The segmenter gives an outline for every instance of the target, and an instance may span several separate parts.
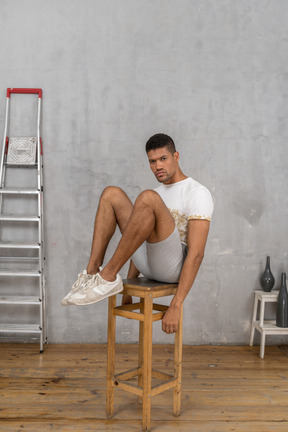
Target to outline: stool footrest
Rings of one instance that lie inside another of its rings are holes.
[[[144,313],[140,312],[132,312],[135,310],[140,310],[140,307],[143,307],[143,304],[139,303],[133,303],[135,304],[130,304],[118,306],[113,309],[113,314],[116,316],[124,317],[130,319],[134,319],[140,321],[144,321]],[[152,320],[153,322],[161,320],[168,309],[168,306],[159,304],[153,304],[153,310],[159,312],[152,315]]]
[[[119,381],[115,380],[113,383],[114,387],[120,388],[121,389],[125,391],[127,391],[140,397],[142,397],[143,393],[143,392],[142,388],[138,386],[131,383],[124,382],[120,380]]]
[[[137,367],[130,370],[125,371],[115,375],[113,380],[118,380],[125,381],[140,375],[142,374],[142,369],[141,367]],[[174,375],[166,373],[153,369],[152,370],[152,377],[158,379],[160,379],[165,381],[169,380],[174,379]]]
[[[113,382],[113,386],[129,392],[143,398],[143,388],[132,383],[125,382],[128,380],[137,376],[141,375],[142,371],[142,367],[138,367],[130,370],[125,371],[114,376]],[[151,389],[151,398],[163,392],[173,388],[177,387],[179,380],[170,374],[159,371],[152,369],[152,377],[158,379],[164,380],[166,382],[155,385]]]
[[[170,374],[159,371],[152,369],[152,377],[155,378],[160,379],[166,381],[164,380],[169,380],[174,378],[174,376]]]
[[[121,309],[119,309],[123,307],[121,306],[119,307],[114,308],[113,313],[113,315],[136,320],[140,321],[144,321],[144,314]]]
[[[140,387],[134,384],[125,382],[120,380],[119,381],[115,380],[113,383],[113,386],[136,395],[142,398],[143,396],[143,388]],[[151,398],[163,392],[173,388],[177,387],[178,383],[178,378],[174,378],[164,383],[158,384],[151,388]]]
[[[165,312],[167,311],[169,307],[166,305],[164,305],[153,303],[153,310],[161,311]]]
[[[122,373],[117,374],[114,376],[114,380],[119,380],[123,381],[128,380],[136,376],[140,376],[138,375],[142,373],[142,369],[143,368],[140,367],[136,368],[122,372]]]
[[[117,310],[131,311],[140,309],[141,305],[141,303],[140,302],[136,302],[138,303],[127,304],[115,307],[114,309]]]
[[[173,388],[177,387],[178,383],[179,380],[176,378],[174,378],[164,383],[156,385],[151,389],[151,397],[153,397],[163,392]]]

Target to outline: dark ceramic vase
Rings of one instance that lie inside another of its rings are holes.
[[[268,292],[270,292],[272,289],[274,285],[275,281],[275,279],[271,271],[270,266],[270,258],[268,255],[266,262],[266,267],[264,272],[260,280],[261,288],[262,286],[263,291]]]
[[[276,325],[279,327],[288,327],[288,298],[286,284],[286,273],[282,273],[281,280],[281,284],[278,297],[277,306],[276,321]]]

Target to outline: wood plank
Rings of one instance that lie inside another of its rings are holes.
[[[45,423],[38,421],[34,422],[28,421],[17,422],[6,421],[0,423],[0,432],[49,432],[53,431],[70,432],[93,432],[97,431],[114,432],[141,432],[141,422],[133,420],[125,422],[124,427],[122,421],[110,420],[109,422],[101,420],[79,420],[75,420],[73,423],[64,421],[56,421]],[[166,432],[173,432],[177,431],[186,432],[257,432],[287,432],[287,424],[276,423],[272,422],[247,422],[243,423],[235,422],[194,422],[180,421],[176,421],[172,422],[164,420],[153,422],[153,431]]]
[[[137,396],[115,389],[114,418],[107,420],[106,415],[106,363],[107,345],[101,344],[47,345],[43,354],[39,354],[38,344],[0,344],[0,432],[46,432],[55,431],[68,432],[113,431],[141,431],[142,406],[137,400]],[[173,417],[173,389],[159,395],[152,399],[151,423],[153,432],[189,432],[288,432],[288,346],[267,346],[264,360],[259,359],[259,347],[241,347],[183,346],[183,356],[182,408],[180,417]],[[138,345],[118,345],[116,352],[117,374],[138,366]],[[153,347],[153,368],[166,373],[173,373],[174,349],[169,345],[158,345]],[[133,382],[137,385],[137,378],[135,378]]]
[[[107,420],[105,403],[98,404],[96,401],[88,403],[80,399],[77,403],[70,404],[67,399],[66,404],[37,402],[33,409],[27,410],[23,403],[19,403],[13,402],[13,408],[11,408],[11,403],[7,404],[1,402],[1,420],[27,420],[31,421],[39,419],[51,422],[64,420],[73,422],[75,420]],[[240,406],[233,406],[223,405],[219,406],[199,405],[183,407],[179,421],[199,422],[204,421],[208,418],[212,421],[255,422],[255,421],[270,422],[279,422],[286,423],[286,432],[287,432],[288,420],[287,405],[264,407],[260,405],[254,406],[247,405]],[[142,406],[136,402],[137,396],[121,392],[123,394],[121,401],[115,397],[114,420],[122,420],[125,422],[133,420],[141,420],[142,416]],[[152,421],[161,421],[164,419],[168,421],[174,421],[172,398],[164,404],[157,404],[155,397],[152,404],[151,415]]]
[[[66,404],[68,399],[71,405],[85,401],[85,404],[102,402],[105,391],[105,385],[100,386],[96,384],[94,388],[81,388],[85,383],[79,381],[79,388],[76,387],[72,388],[68,386],[64,388],[47,388],[42,385],[36,386],[27,386],[23,389],[12,388],[12,389],[5,387],[0,390],[1,408],[6,404],[13,404],[16,400],[18,404],[25,404],[28,397],[31,404],[39,403],[44,405],[53,404],[56,397],[59,404]],[[188,390],[183,389],[182,396],[183,401],[182,406],[210,405],[220,406],[224,405],[235,406],[246,406],[248,403],[251,407],[256,405],[262,404],[283,406],[287,407],[287,389],[270,391],[268,384],[265,389],[251,389],[248,392],[242,389],[238,392],[237,397],[233,395],[235,388],[216,390],[212,388],[206,391],[202,389]],[[165,401],[172,401],[172,394],[163,394],[157,396],[157,404],[165,404]],[[118,397],[119,401],[125,394],[119,395]],[[119,388],[123,383],[119,380]],[[32,412],[35,406],[31,405]],[[164,383],[160,385],[172,385]],[[152,394],[156,393],[152,390]]]

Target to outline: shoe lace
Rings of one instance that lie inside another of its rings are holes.
[[[80,290],[81,293],[85,293],[91,286],[92,284],[93,286],[96,280],[97,278],[98,280],[98,274],[96,274],[92,276],[92,278],[87,281]]]
[[[81,273],[78,278],[76,282],[74,283],[72,287],[72,291],[79,288],[79,285],[80,287],[83,281],[83,275],[84,277],[83,273]]]
[[[78,291],[85,282],[86,280],[87,282],[87,272],[86,274],[82,272],[82,273],[79,274],[78,279],[73,285],[72,287],[72,291],[73,293]]]

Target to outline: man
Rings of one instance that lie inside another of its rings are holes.
[[[86,270],[79,274],[78,279],[62,301],[62,305],[82,305],[94,303],[122,291],[123,286],[119,271],[127,261],[131,259],[127,278],[135,278],[141,273],[146,277],[163,282],[172,283],[179,282],[178,288],[162,321],[162,330],[168,334],[177,332],[181,305],[190,290],[195,279],[203,258],[213,207],[212,197],[207,189],[191,178],[184,175],[179,166],[179,154],[171,137],[164,134],[156,134],[146,142],[146,151],[152,171],[161,185],[154,190],[146,190],[141,193],[133,204],[123,190],[117,187],[107,187],[101,195],[96,215],[90,259]],[[102,268],[105,253],[117,223],[123,235],[110,261]],[[124,295],[121,303],[131,303],[132,299]]]

